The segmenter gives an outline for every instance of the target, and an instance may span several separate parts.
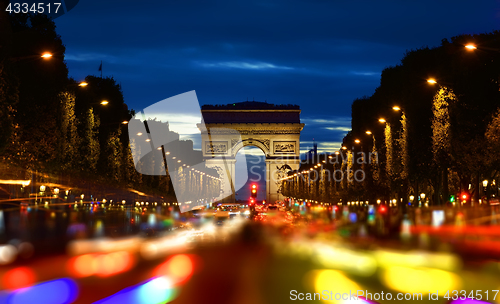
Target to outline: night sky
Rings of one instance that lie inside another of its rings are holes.
[[[379,84],[381,71],[386,67],[398,64],[407,50],[428,46],[438,46],[442,39],[465,33],[469,34],[487,32],[499,29],[500,1],[329,1],[323,0],[243,1],[219,1],[215,4],[208,1],[108,1],[82,0],[72,11],[56,20],[57,29],[67,47],[66,60],[72,77],[81,81],[87,74],[99,75],[98,68],[102,59],[104,76],[113,76],[122,86],[126,103],[136,111],[163,99],[195,89],[201,104],[224,104],[250,100],[281,104],[299,104],[302,110],[301,119],[306,125],[301,137],[301,152],[312,146],[313,138],[318,142],[320,151],[332,152],[338,149],[343,136],[350,128],[350,106],[355,98],[371,95]]]

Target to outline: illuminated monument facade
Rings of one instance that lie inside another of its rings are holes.
[[[265,154],[266,170],[266,202],[273,202],[280,199],[279,191],[281,183],[279,179],[285,175],[288,170],[298,170],[300,163],[300,133],[304,126],[300,121],[300,107],[296,105],[275,105],[262,102],[243,102],[225,105],[204,105],[201,110],[204,124],[198,124],[202,137],[202,152],[207,167],[216,169],[221,176],[225,175],[232,178],[222,179],[227,181],[222,187],[224,193],[233,193],[225,201],[231,202],[235,200],[234,192],[239,189],[234,189],[236,155],[241,148],[247,146],[254,146],[260,149]]]

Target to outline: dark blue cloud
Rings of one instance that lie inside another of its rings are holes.
[[[72,76],[78,80],[89,74],[96,74],[102,59],[104,76],[114,76],[122,85],[126,101],[133,108],[138,110],[165,98],[195,89],[201,104],[222,104],[250,100],[299,104],[302,109],[302,117],[309,122],[302,134],[303,142],[311,142],[312,138],[328,147],[340,141],[345,133],[345,121],[350,115],[351,102],[356,98],[372,94],[379,83],[380,73],[385,67],[398,64],[406,50],[427,46],[437,46],[442,39],[465,33],[488,32],[498,28],[499,1],[477,1],[473,3],[452,1],[356,1],[294,0],[237,2],[228,0],[215,3],[204,1],[89,1],[82,1],[69,13],[55,20],[67,49],[67,62]],[[346,118],[338,125],[323,125],[311,123],[313,119],[332,119],[340,117]]]

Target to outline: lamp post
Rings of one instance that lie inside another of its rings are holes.
[[[41,57],[42,58],[46,60],[50,59],[50,57],[51,59],[53,55],[51,53],[47,52],[46,52],[42,54]]]
[[[483,46],[477,46],[473,43],[469,43],[465,45],[464,46],[468,52],[473,52],[477,50],[484,51],[500,52],[500,49],[496,48],[494,48]]]
[[[52,53],[48,52],[44,52],[44,53],[36,55],[30,55],[18,57],[13,57],[9,58],[11,62],[16,62],[29,59],[34,59],[41,58],[45,60],[49,60],[53,57]]]
[[[393,163],[393,153],[392,134],[391,125],[385,118],[381,118],[380,117],[379,122],[385,124],[384,134],[386,150],[386,170],[387,178],[389,181],[389,187],[392,193],[393,185],[393,179],[394,175],[393,168],[394,168]]]
[[[401,135],[400,142],[402,143],[401,147],[401,172],[400,177],[403,183],[403,189],[405,201],[408,197],[408,186],[409,164],[408,141],[408,135],[407,118],[405,113],[401,107],[395,104],[392,108],[395,112],[401,112]]]
[[[422,200],[423,202],[426,196],[425,193],[421,193],[420,196],[420,200],[421,198],[419,206],[420,205],[421,207],[422,202]]]
[[[452,102],[456,101],[456,96],[451,88],[452,84],[439,81],[439,84],[435,79],[431,78],[426,81],[432,85],[438,84],[439,88],[435,94],[433,99],[432,110],[433,114],[432,123],[432,146],[433,160],[435,163],[439,173],[436,177],[435,184],[435,190],[434,204],[441,204],[441,193],[446,203],[449,202],[448,169],[451,165],[449,162],[451,151],[452,151],[451,146],[450,127],[451,123],[450,114],[450,107]],[[449,85],[449,88],[443,85]]]

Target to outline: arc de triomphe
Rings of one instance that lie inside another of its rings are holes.
[[[280,183],[280,174],[287,170],[298,170],[300,163],[300,133],[304,126],[300,121],[300,107],[296,105],[277,105],[261,102],[243,102],[225,105],[204,105],[201,110],[204,123],[197,125],[201,132],[203,156],[207,167],[215,168],[221,176],[227,176],[231,178],[223,178],[222,193],[220,199],[228,193],[233,193],[224,200],[232,203],[235,199],[234,192],[236,154],[243,146],[254,146],[260,149],[265,154],[266,170],[266,201],[273,202],[280,199],[278,191]]]

